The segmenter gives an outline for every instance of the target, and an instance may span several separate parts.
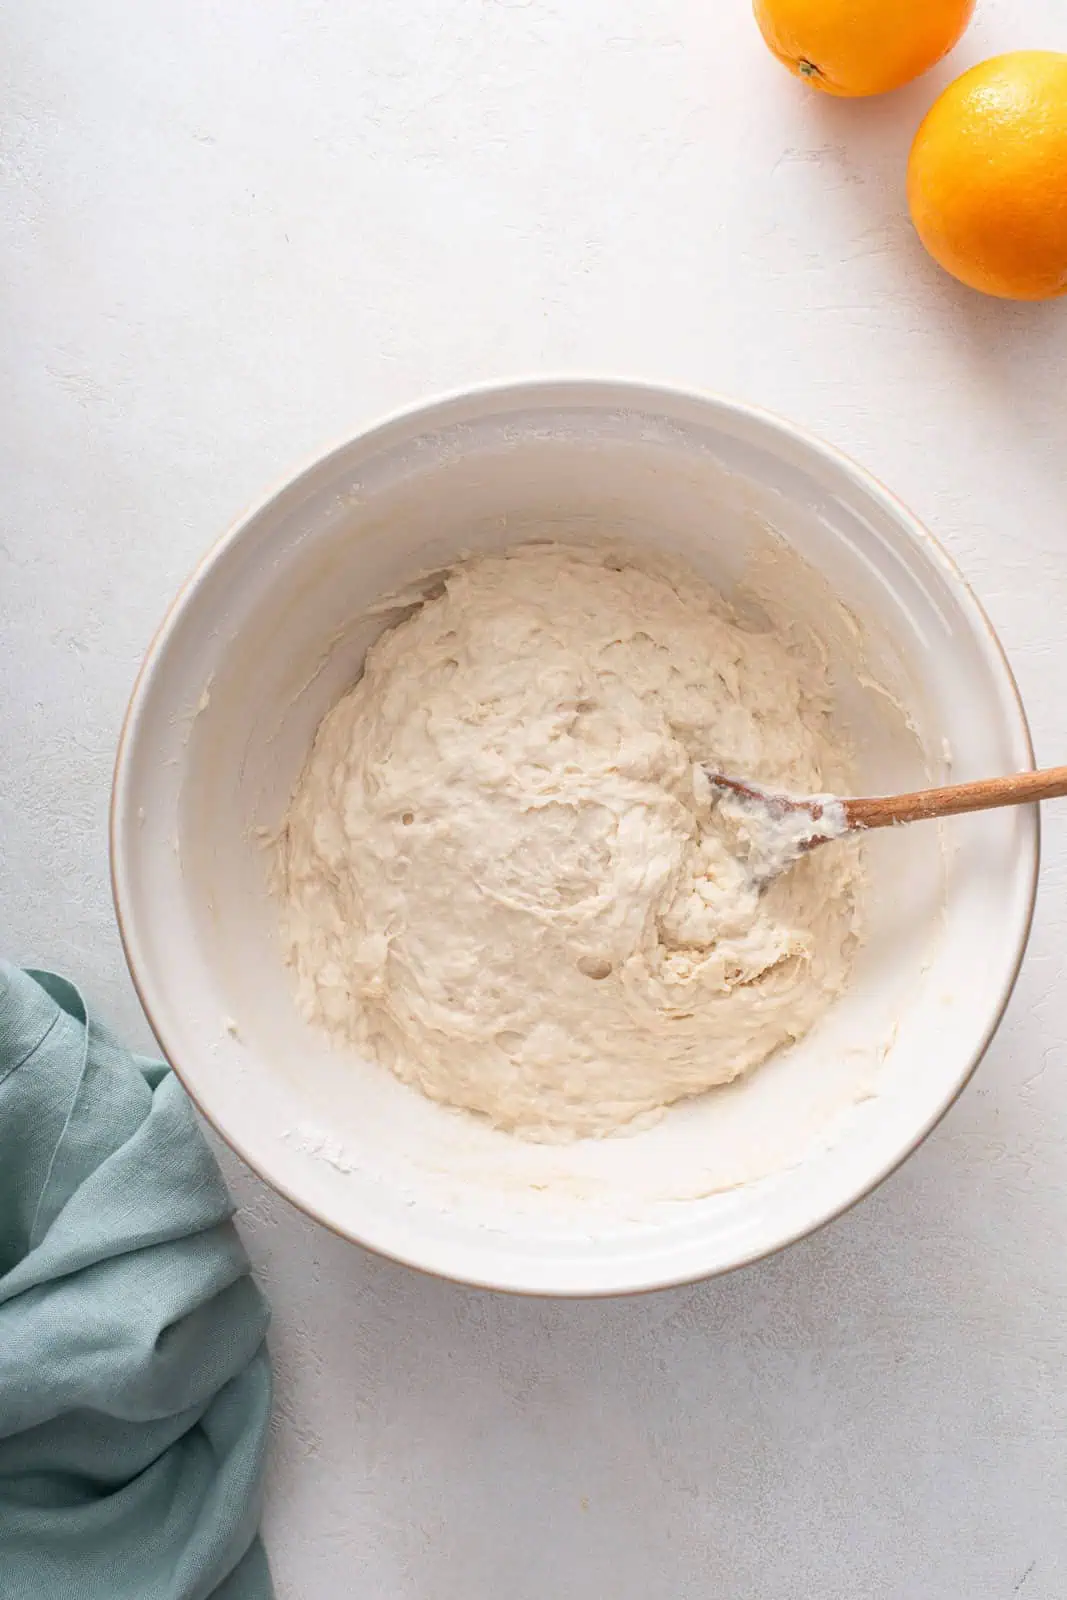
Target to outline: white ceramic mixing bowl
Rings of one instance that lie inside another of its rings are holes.
[[[865,792],[1010,772],[1033,764],[1027,727],[1013,679],[987,619],[943,551],[894,498],[843,456],[772,417],[724,401],[610,381],[526,383],[448,398],[392,419],[318,461],[222,538],[181,593],[152,646],[133,695],[118,754],[112,809],[112,881],[132,975],[160,1044],[203,1113],[255,1171],[321,1223],[394,1258],[452,1278],[514,1291],[577,1295],[646,1290],[728,1270],[796,1240],[864,1196],[922,1140],[961,1090],[997,1027],[1018,970],[1033,910],[1039,830],[1034,810],[1003,811],[871,840],[868,936],[849,991],[811,1035],[740,1084],[686,1104],[632,1136],[553,1147],[525,1144],[430,1103],[374,1065],[332,1050],[298,1015],[279,950],[266,840],[280,819],[321,717],[358,675],[366,647],[387,620],[367,608],[406,581],[467,551],[498,548],[546,532],[582,539],[609,530],[639,544],[675,551],[730,593],[781,535],[811,569],[812,583],[788,581],[796,613],[862,650],[864,666],[832,661],[840,714],[856,741]]]

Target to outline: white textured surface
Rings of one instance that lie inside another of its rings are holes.
[[[138,660],[173,589],[226,521],[307,456],[381,412],[432,390],[537,369],[602,369],[724,390],[782,411],[842,444],[896,488],[942,537],[975,583],[1013,657],[1044,761],[1064,761],[1067,594],[1067,308],[999,306],[959,290],[922,257],[902,213],[902,167],[911,132],[940,82],[980,55],[1032,43],[1067,49],[1067,17],[1057,0],[988,0],[953,64],[884,103],[853,107],[810,98],[765,57],[743,0],[369,0],[346,6],[320,0],[43,0],[7,11],[2,71],[4,320],[0,447],[1,944],[15,957],[64,967],[129,1034],[146,1039],[112,927],[104,824],[113,745]],[[266,1531],[283,1600],[381,1595],[393,1600],[539,1600],[602,1594],[621,1600],[1011,1600],[1059,1600],[1067,1590],[1067,1159],[1067,810],[1050,807],[1035,943],[1009,1016],[975,1083],[927,1146],[871,1202],[791,1253],[731,1279],[633,1302],[561,1305],[509,1301],[418,1278],[320,1233],[229,1163],[249,1244],[274,1300],[279,1405]]]

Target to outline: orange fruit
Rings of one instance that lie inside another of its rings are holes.
[[[928,70],[958,43],[970,20],[977,0],[754,0],[755,16],[767,45],[784,65],[818,89],[836,96],[874,96],[898,88]]]
[[[989,60],[971,69],[948,87],[932,107],[915,138],[908,169],[908,199],[914,224],[925,247],[939,264],[965,284],[991,295],[1018,300],[1039,300],[1067,294],[1067,54],[1023,50]]]

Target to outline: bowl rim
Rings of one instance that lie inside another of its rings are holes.
[[[1032,769],[1035,761],[1032,733],[1018,683],[1004,647],[981,601],[944,545],[878,477],[828,440],[771,410],[711,390],[609,375],[564,373],[483,382],[440,392],[386,412],[308,459],[238,515],[204,552],[179,588],[156,629],[135,677],[117,742],[108,815],[109,873],[119,935],[134,989],[162,1054],[201,1116],[225,1144],[258,1178],[311,1220],[347,1242],[440,1280],[527,1298],[626,1298],[725,1276],[773,1256],[830,1225],[880,1188],[930,1135],[966,1090],[1001,1024],[1021,972],[1033,926],[1041,858],[1041,807],[1033,807],[1032,847],[1021,854],[1017,875],[1028,875],[1014,958],[988,1013],[981,1040],[954,1088],[906,1145],[821,1218],[784,1233],[777,1242],[718,1268],[645,1273],[642,1282],[584,1289],[562,1281],[554,1288],[523,1286],[468,1272],[450,1273],[410,1252],[387,1247],[329,1216],[255,1161],[238,1132],[220,1125],[198,1095],[180,1061],[180,1053],[156,1020],[150,996],[151,973],[142,956],[130,889],[126,845],[130,822],[131,752],[138,733],[145,704],[178,621],[209,571],[278,499],[357,443],[367,447],[386,443],[390,434],[419,422],[429,428],[447,423],[447,412],[472,403],[500,407],[557,398],[560,405],[601,403],[617,410],[682,404],[736,417],[823,459],[887,512],[902,533],[948,578],[994,670],[998,671],[1018,718],[1017,731]]]

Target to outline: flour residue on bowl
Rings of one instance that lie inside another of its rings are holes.
[[[627,548],[539,542],[457,563],[370,648],[361,679],[323,721],[274,850],[285,943],[304,1014],[429,1096],[529,1138],[555,1141],[614,1132],[675,1102],[738,1079],[808,1031],[846,984],[858,937],[862,870],[856,846],[836,843],[800,860],[771,884],[752,873],[747,819],[711,796],[699,779],[705,763],[783,790],[849,792],[853,761],[848,740],[834,723],[824,643],[767,601],[742,612],[681,564]]]

